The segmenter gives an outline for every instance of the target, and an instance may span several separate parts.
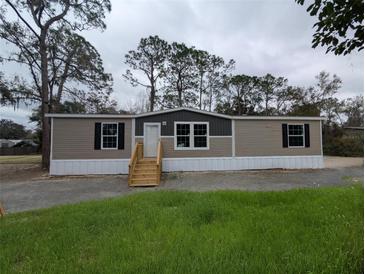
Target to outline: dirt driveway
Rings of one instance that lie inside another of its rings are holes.
[[[325,157],[326,168],[321,170],[273,170],[226,172],[192,172],[164,174],[161,185],[155,188],[129,188],[127,184],[127,176],[123,175],[113,176],[74,176],[50,177],[36,165],[14,165],[0,164],[0,198],[7,212],[21,211],[83,201],[126,195],[142,191],[175,190],[206,191],[221,189],[259,191],[283,190],[295,188],[343,185],[358,181],[363,181],[363,158]]]

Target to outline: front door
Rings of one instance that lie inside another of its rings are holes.
[[[151,124],[153,123],[147,124],[148,123],[144,124],[144,157],[156,157],[157,155],[157,147],[160,134],[160,124],[156,123]]]

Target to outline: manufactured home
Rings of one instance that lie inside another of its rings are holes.
[[[152,112],[135,115],[103,114],[48,114],[51,120],[51,150],[50,175],[114,174],[129,174],[129,181],[131,185],[146,184],[155,177],[158,185],[160,172],[187,171],[203,171],[265,169],[282,168],[286,169],[323,168],[322,137],[322,117],[245,116],[233,116],[186,108],[175,109]]]

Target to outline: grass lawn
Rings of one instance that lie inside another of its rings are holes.
[[[9,215],[0,220],[0,244],[1,248],[0,267],[2,273],[198,273],[363,273],[363,187],[359,185],[344,187],[294,190],[282,192],[251,192],[225,191],[201,193],[164,191],[146,192],[120,198],[89,202]]]
[[[41,162],[41,155],[17,155],[13,156],[0,156],[0,164],[40,164]]]

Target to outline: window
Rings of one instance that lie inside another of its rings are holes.
[[[203,147],[203,148],[207,147],[207,124],[194,124],[194,147]]]
[[[186,147],[189,148],[190,146],[190,124],[177,124],[176,131],[177,140],[176,142],[176,146],[180,148]]]
[[[118,139],[117,141],[118,131],[118,124],[116,123],[103,123],[102,126],[102,149],[117,149]]]
[[[178,150],[190,149],[191,150],[208,149],[208,122],[175,122],[175,149]]]
[[[289,147],[304,147],[304,126],[302,125],[290,125],[289,123],[288,128],[288,141]]]

